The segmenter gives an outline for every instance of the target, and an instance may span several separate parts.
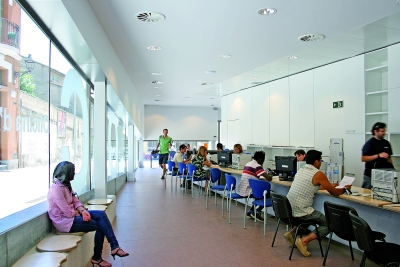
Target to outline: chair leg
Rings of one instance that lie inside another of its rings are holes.
[[[280,220],[279,218],[277,224],[276,229],[273,240],[271,247],[275,246],[274,245],[274,244],[278,230],[280,224]]]
[[[333,233],[334,232],[330,232],[328,243],[326,250],[324,259],[323,264],[324,267],[325,265],[328,254],[329,250],[332,237]]]
[[[223,191],[222,202],[222,217],[224,217],[224,202],[225,190]]]
[[[299,227],[296,227],[296,230],[294,238],[294,242],[292,246],[291,251],[289,258],[290,261],[292,256],[292,255],[295,245],[296,240],[297,238]]]
[[[173,176],[171,172],[171,193],[173,190],[172,186],[173,182]]]
[[[191,189],[192,193],[192,200],[194,197],[194,183],[193,185],[194,181],[193,182],[194,179],[192,175],[191,185],[192,185]]]
[[[216,194],[218,191],[216,189],[215,194],[215,205],[217,205],[217,198]]]
[[[232,198],[230,196],[229,205],[228,211],[229,209],[228,214],[228,219],[229,217],[228,221],[230,225],[231,223],[231,202]]]
[[[264,197],[264,238],[266,235],[266,224],[267,218],[266,213],[267,215],[266,210],[267,212],[267,207],[265,206],[266,202]]]
[[[246,229],[246,215],[248,203],[249,198],[247,197],[245,204],[244,217],[244,229]]]
[[[354,262],[354,259],[352,247],[351,241],[349,241],[349,247],[351,254],[352,259]]]
[[[364,251],[362,259],[360,263],[359,267],[364,267],[365,266],[366,256],[365,252]]]
[[[324,255],[321,243],[321,238],[319,234],[319,232],[317,226],[318,225],[314,225],[314,226],[316,229],[317,237],[319,244],[322,257],[324,257]]]

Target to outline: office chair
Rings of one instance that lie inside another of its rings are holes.
[[[196,182],[200,182],[199,185],[199,194],[201,194],[202,190],[202,181],[204,181],[208,180],[208,177],[195,178],[194,175],[194,174],[196,170],[196,166],[192,164],[189,164],[187,165],[188,169],[188,173],[186,177],[185,191],[185,195],[186,195],[187,183],[189,181],[191,181],[192,191],[192,198],[193,200],[194,188],[193,183]]]
[[[225,185],[217,185],[211,186],[210,184],[218,182],[221,176],[221,172],[220,169],[216,168],[211,168],[210,170],[210,174],[211,178],[209,183],[208,182],[208,187],[206,201],[206,209],[208,209],[208,199],[210,196],[210,190],[215,190],[214,194],[215,196],[215,205],[217,205],[217,191],[224,191],[225,187]],[[222,200],[223,202],[224,195],[222,196]]]
[[[341,205],[327,201],[324,201],[324,208],[326,220],[330,234],[329,233],[329,238],[328,245],[326,249],[323,264],[324,267],[326,262],[332,238],[333,232],[340,238],[348,241],[352,260],[354,261],[354,258],[351,241],[357,241],[353,231],[352,226],[351,219],[349,213],[351,210],[356,216],[358,212],[352,207]],[[380,240],[385,241],[385,234],[378,232],[373,231],[372,236],[374,240]]]
[[[378,264],[387,266],[400,264],[400,246],[399,244],[384,242],[376,242],[373,238],[373,233],[369,226],[367,222],[352,211],[350,211],[349,214],[351,219],[352,227],[359,248],[364,251],[360,266],[361,267],[365,265],[366,257]]]
[[[298,231],[301,226],[307,227],[311,225],[315,227],[322,257],[324,256],[321,243],[321,238],[320,238],[317,226],[318,222],[309,220],[301,220],[301,218],[297,218],[292,216],[292,210],[291,205],[289,201],[286,196],[271,192],[272,203],[274,211],[275,211],[275,215],[278,219],[277,225],[275,233],[272,244],[272,248],[273,247],[278,229],[281,222],[287,225],[296,226],[296,230],[294,238],[295,241],[298,235]],[[295,246],[295,242],[293,242],[290,255],[288,260],[291,260],[292,254]]]
[[[241,196],[235,192],[236,183],[236,179],[233,176],[226,173],[225,172],[226,184],[223,195],[224,197],[226,194],[227,200],[227,208],[229,216],[228,217],[228,221],[230,225],[231,223],[231,200],[234,199],[236,200],[236,207],[237,205],[237,199],[246,198],[242,196]],[[224,215],[224,204],[223,206],[224,201],[222,201],[222,218]],[[247,214],[243,215],[246,216],[246,215]],[[229,199],[229,204],[228,202]],[[229,195],[228,193],[229,191]]]
[[[269,182],[267,181],[260,180],[256,179],[249,179],[249,183],[251,190],[251,197],[249,193],[249,195],[246,200],[245,211],[244,227],[246,230],[246,215],[249,198],[252,197],[255,199],[252,203],[254,206],[260,206],[264,207],[264,237],[266,234],[267,207],[271,207],[272,205],[272,201],[269,195],[270,190],[271,186]],[[254,208],[254,209],[255,223],[256,221],[256,208]]]
[[[165,190],[166,188],[166,182],[168,175],[171,175],[171,192],[172,190],[172,183],[174,172],[173,174],[173,169],[175,166],[175,162],[170,160],[168,160],[168,164],[167,171],[165,179]]]

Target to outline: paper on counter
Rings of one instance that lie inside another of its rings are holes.
[[[356,177],[344,176],[342,180],[340,181],[339,185],[334,188],[344,188],[344,186],[349,185],[350,185],[354,182],[355,178]]]

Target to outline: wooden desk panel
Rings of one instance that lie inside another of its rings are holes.
[[[390,204],[386,205],[383,205],[382,208],[385,209],[396,212],[400,213],[400,205],[398,204]]]
[[[243,169],[236,169],[224,167],[222,167],[218,165],[211,165],[211,168],[219,168],[221,171],[222,172],[233,174],[242,175]]]
[[[384,201],[382,200],[370,198],[372,197],[370,195],[372,190],[353,186],[351,190],[358,191],[358,193],[363,194],[369,194],[369,196],[365,196],[365,197],[360,195],[356,196],[344,194],[337,196],[337,197],[351,201],[357,202],[361,204],[377,207],[382,207],[382,206],[390,204],[391,202]],[[326,190],[319,190],[318,193],[321,194],[330,195],[330,193]]]

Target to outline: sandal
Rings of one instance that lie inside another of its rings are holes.
[[[97,265],[101,267],[111,267],[112,265],[113,264],[109,263],[101,258],[97,261],[96,261],[92,259],[91,260],[92,266],[94,267],[94,265]]]
[[[115,256],[121,257],[125,257],[129,255],[130,254],[126,252],[120,248],[118,248],[115,253],[111,253],[111,255],[115,261]],[[121,253],[118,252],[122,251],[121,252]]]

